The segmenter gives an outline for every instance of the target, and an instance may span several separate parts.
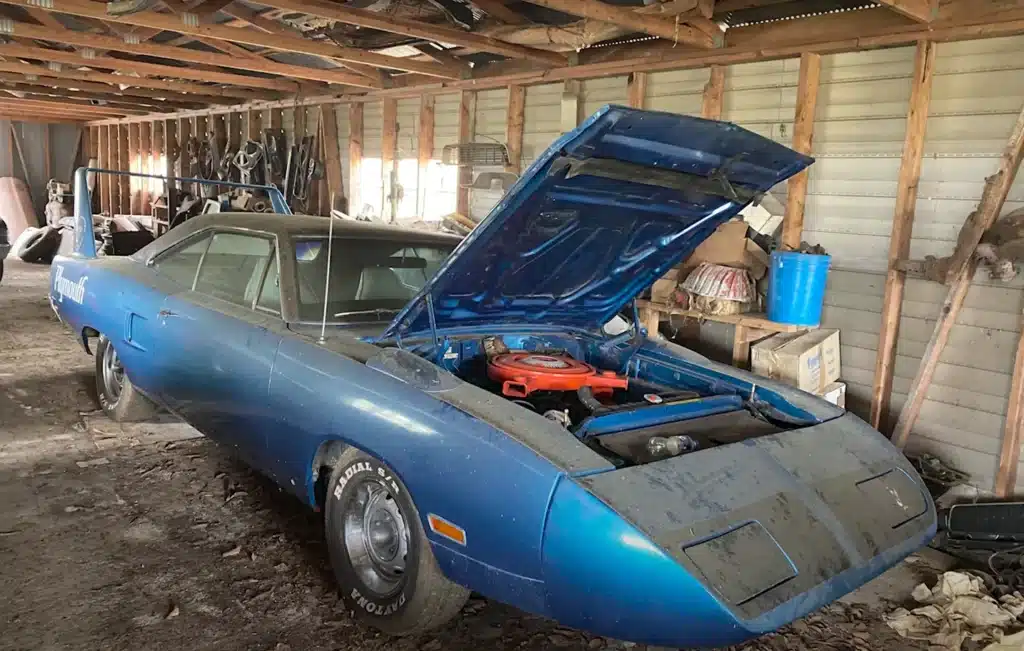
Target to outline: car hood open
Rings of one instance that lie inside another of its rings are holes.
[[[555,141],[528,169],[509,192],[460,245],[418,295],[400,313],[385,332],[386,337],[429,330],[431,309],[438,328],[504,324],[539,324],[585,328],[599,327],[674,265],[687,256],[720,225],[773,186],[806,168],[814,159],[733,124],[674,114],[606,105],[577,128]]]

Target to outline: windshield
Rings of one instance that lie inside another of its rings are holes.
[[[373,240],[335,237],[331,257],[331,270],[328,290],[326,274],[328,254],[327,236],[296,239],[294,244],[297,270],[299,320],[304,321],[320,321],[324,315],[325,292],[327,288],[327,318],[329,322],[390,321],[435,273],[453,249],[454,245],[412,243],[392,240]]]

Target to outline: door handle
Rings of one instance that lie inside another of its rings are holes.
[[[169,310],[162,309],[158,312],[158,316],[162,318],[171,317],[177,316],[177,314]]]

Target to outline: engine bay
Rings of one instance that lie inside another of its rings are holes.
[[[629,363],[617,370],[599,367],[601,356],[574,339],[488,336],[480,338],[448,340],[436,362],[462,379],[557,423],[571,434],[618,466],[638,465],[785,430],[785,424],[772,420],[735,392],[698,391],[681,383],[669,385],[642,377],[637,368],[631,373]]]

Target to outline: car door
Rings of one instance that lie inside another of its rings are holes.
[[[173,350],[173,372],[169,373],[161,389],[163,401],[176,413],[213,439],[236,450],[243,459],[258,467],[262,465],[266,448],[264,431],[270,421],[267,399],[270,376],[283,328],[279,307],[263,300],[263,285],[269,275],[270,285],[276,287],[278,263],[276,240],[271,234],[223,230],[214,232],[199,264],[193,288],[167,297],[160,312],[161,343]]]

